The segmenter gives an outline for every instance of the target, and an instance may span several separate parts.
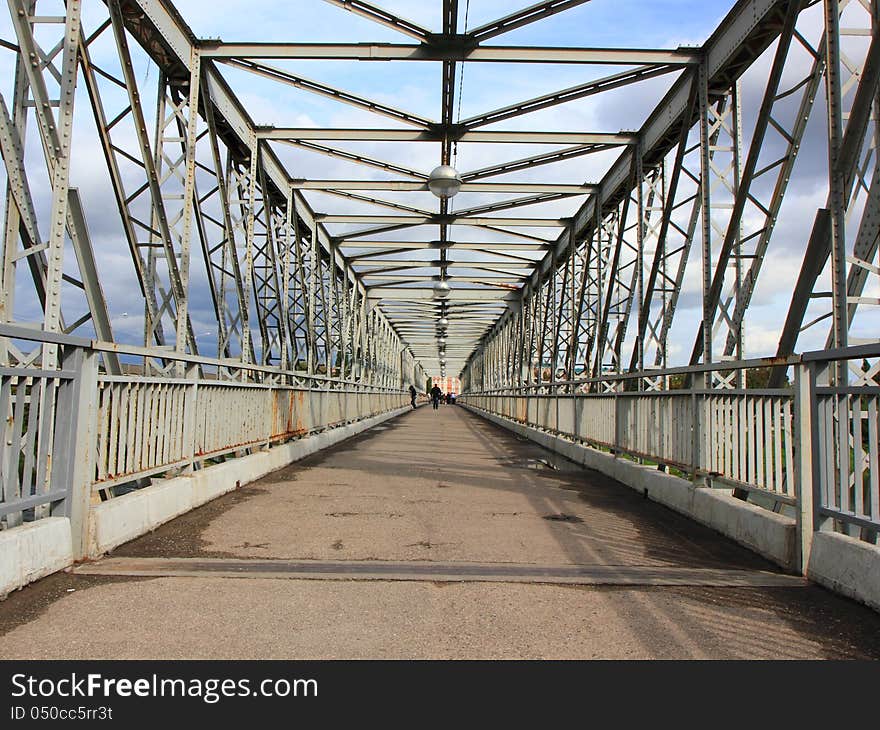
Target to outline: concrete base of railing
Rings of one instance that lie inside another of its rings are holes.
[[[386,413],[332,429],[204,469],[193,474],[160,481],[148,487],[102,503],[91,510],[89,537],[89,556],[95,558],[128,541],[147,533],[166,522],[225,493],[323,449],[330,447],[410,410],[410,405]],[[11,592],[41,578],[73,564],[70,519],[58,517],[50,517],[0,532],[0,600]]]
[[[880,547],[835,532],[818,532],[814,534],[807,575],[812,580],[838,592],[862,602],[880,612]]]
[[[70,520],[66,518],[58,517],[49,517],[0,532],[0,598],[4,598],[11,592],[45,576],[69,566],[73,562],[72,553]]]
[[[464,406],[474,413],[562,455],[576,463],[600,472],[666,506],[724,534],[786,569],[795,571],[797,562],[795,521],[791,518],[771,512],[733,497],[730,490],[719,490],[696,487],[689,481],[631,461],[576,443],[470,406]]]

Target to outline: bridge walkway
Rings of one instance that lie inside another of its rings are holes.
[[[584,470],[453,405],[437,411],[423,407],[222,497],[120,548],[104,559],[40,581],[0,602],[0,658],[880,658],[880,615],[778,570],[742,547],[597,473]]]

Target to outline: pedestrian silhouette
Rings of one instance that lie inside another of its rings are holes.
[[[442,390],[436,385],[434,385],[431,390],[430,393],[432,401],[432,405],[434,410],[438,410],[439,403],[442,396]]]

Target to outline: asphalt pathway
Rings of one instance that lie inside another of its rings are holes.
[[[115,550],[106,559],[38,582],[0,602],[0,658],[880,658],[880,614],[781,572],[755,554],[597,473],[584,470],[454,405],[438,409],[420,408],[231,493]]]

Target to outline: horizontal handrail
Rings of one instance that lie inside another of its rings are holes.
[[[223,369],[245,370],[264,374],[320,383],[353,385],[360,387],[367,385],[371,387],[385,389],[389,392],[402,393],[404,389],[374,384],[367,384],[354,380],[334,378],[318,374],[310,374],[299,371],[245,362],[230,358],[213,358],[158,348],[115,343],[49,332],[17,324],[0,323],[0,337],[87,349],[92,351],[169,360],[195,365],[210,366]]]
[[[869,344],[825,350],[809,351],[799,355],[713,362],[693,365],[610,374],[599,377],[552,380],[484,389],[480,391],[469,391],[470,394],[498,392],[504,390],[567,387],[656,378],[660,377],[722,371],[743,370],[771,367],[787,367],[805,363],[818,363],[863,358],[880,357],[880,343]],[[700,389],[684,388],[678,390],[689,392],[700,392],[708,390],[715,392],[728,392],[734,389]],[[758,391],[747,389],[750,395]],[[653,391],[641,391],[640,394],[647,394]]]

